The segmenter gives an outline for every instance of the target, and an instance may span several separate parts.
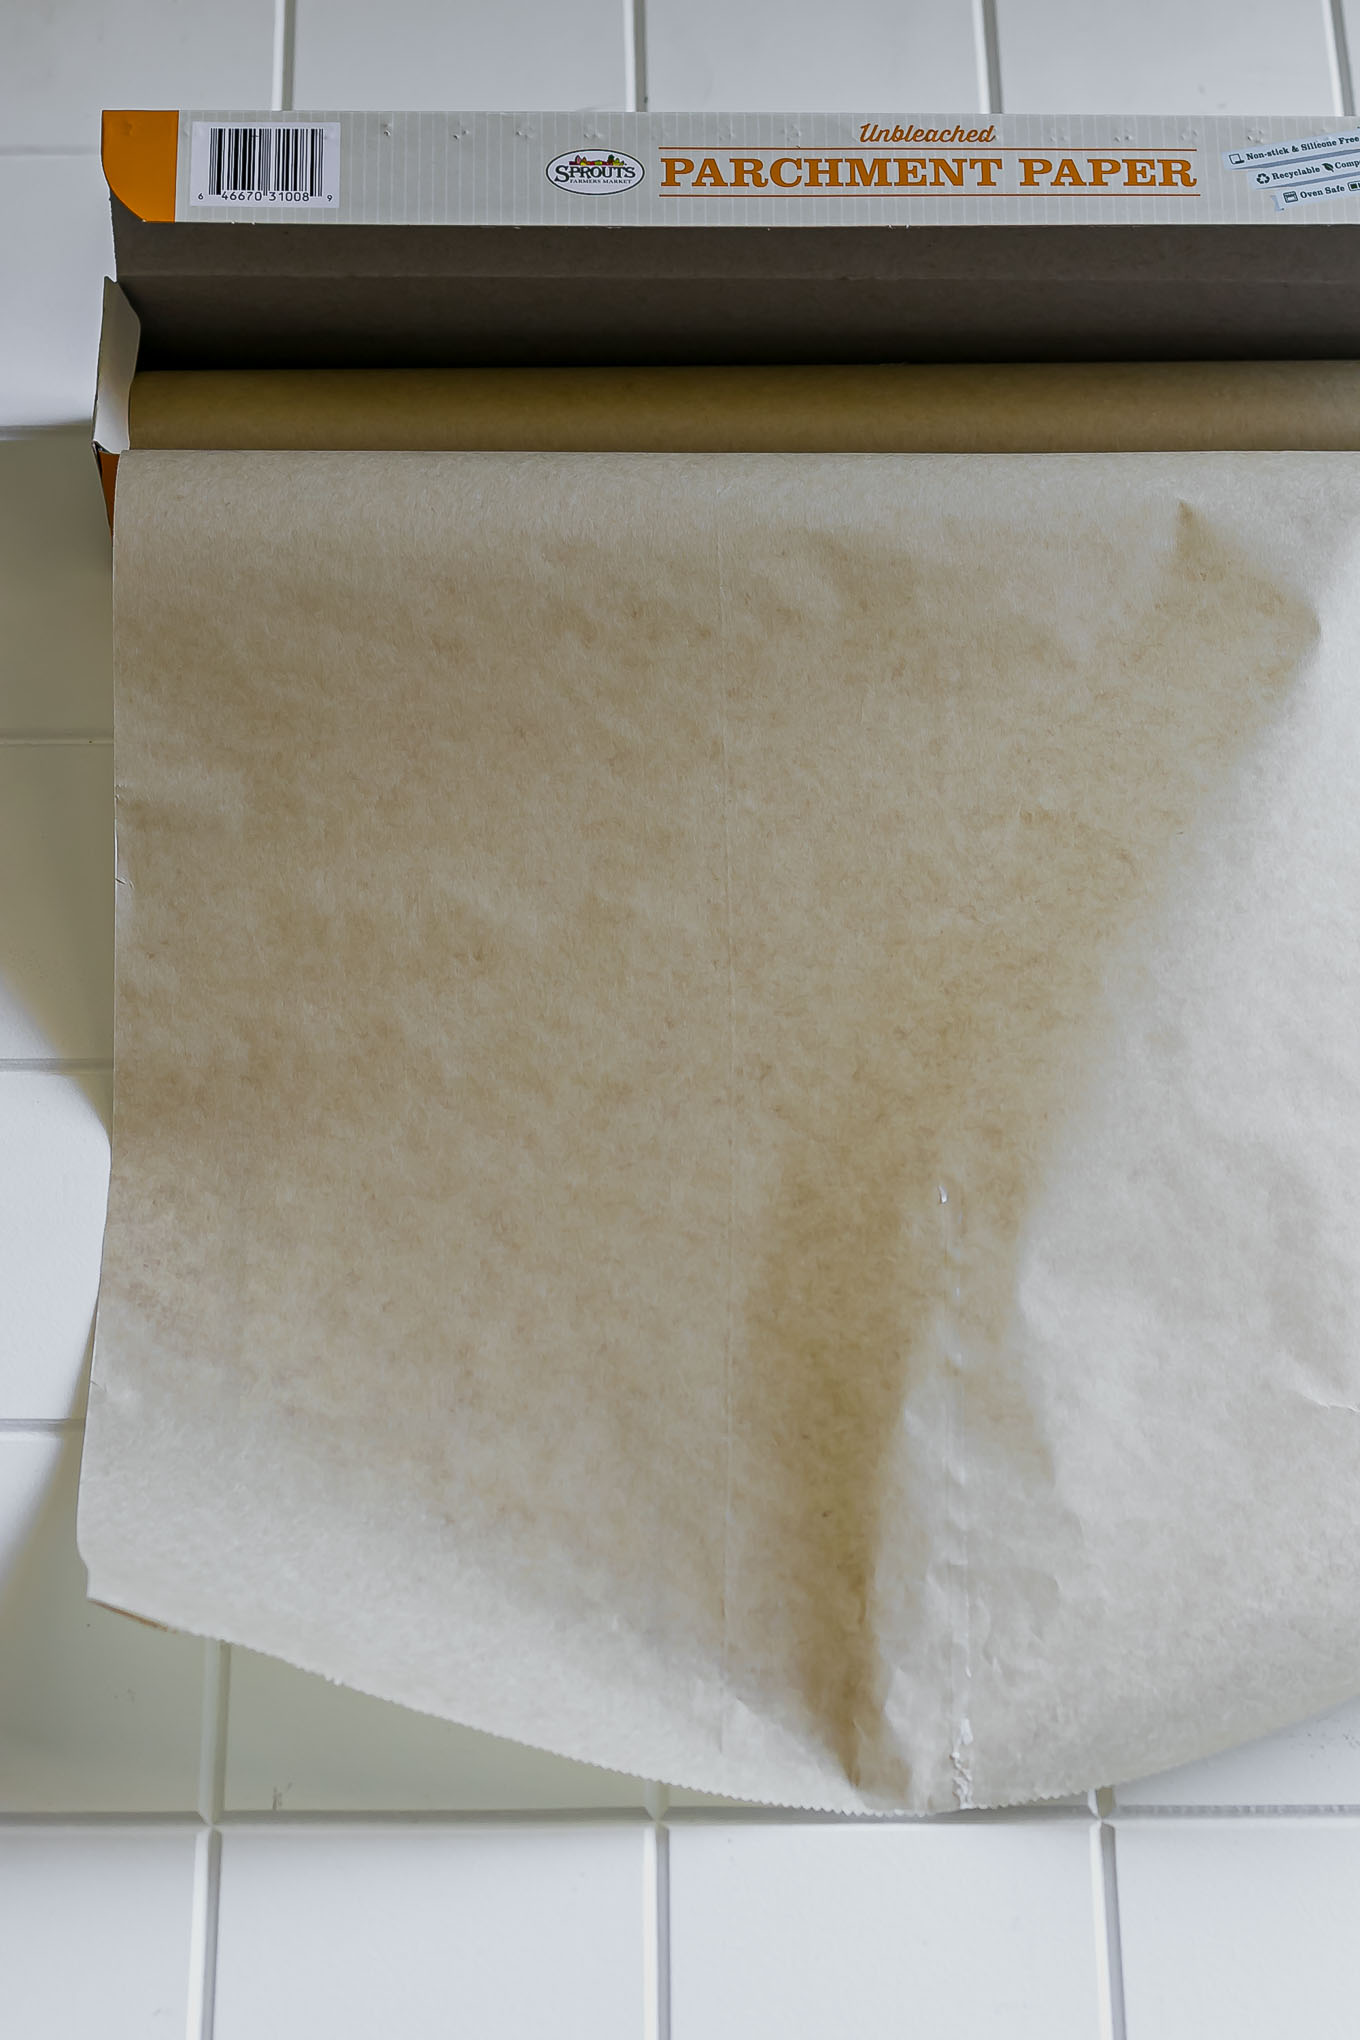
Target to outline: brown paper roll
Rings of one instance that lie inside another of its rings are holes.
[[[148,449],[476,451],[1025,452],[1360,449],[1360,363],[1299,361],[808,367],[151,372],[135,378],[131,396],[131,445]]]

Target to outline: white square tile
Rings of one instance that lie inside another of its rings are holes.
[[[548,109],[621,106],[625,101],[624,12],[621,0],[575,0],[571,6],[546,7],[533,0],[501,0],[493,7],[476,0],[389,0],[376,34],[372,9],[362,0],[297,0],[293,104],[301,108],[384,110]]]
[[[1120,1806],[1212,1807],[1217,1806],[1360,1806],[1360,1700],[1356,1701],[1261,1740],[1210,1759],[1118,1786],[1115,1799]]]
[[[0,1811],[45,1812],[193,1811],[197,1793],[205,1646],[91,1605],[85,1598],[85,1575],[74,1544],[79,1435],[51,1436],[0,1432]],[[3,2021],[3,1978],[0,1972],[0,2025]]]
[[[108,194],[97,155],[0,155],[0,342],[0,430],[87,420],[92,416],[103,279],[112,272],[113,258]]]
[[[644,1808],[646,1788],[641,1781],[556,1757],[361,1695],[258,1654],[238,1649],[232,1652],[226,1791],[227,1809],[241,1811],[389,1811]]]
[[[854,110],[966,114],[979,105],[979,77],[972,8],[965,0],[917,0],[910,6],[892,0],[854,0],[835,8],[781,5],[779,0],[751,0],[737,7],[720,0],[648,0],[646,27],[647,100],[651,108],[749,110]]]
[[[1347,1819],[1220,1820],[1123,1822],[1117,1830],[1117,1862],[1127,2040],[1212,2040],[1353,2040],[1360,2028],[1360,1826]]]
[[[88,430],[84,427],[0,440],[0,733],[107,733],[112,727],[111,539]]]
[[[0,744],[0,1047],[0,1059],[108,1060],[111,1055],[113,926],[113,834],[112,755],[108,745]]]
[[[98,1074],[28,1073],[0,1068],[0,1298],[0,1419],[63,1419],[83,1405],[87,1357],[98,1285],[108,1173],[111,1078]]]
[[[938,2040],[1097,2040],[1102,2030],[1098,1986],[1091,1827],[1084,1819],[947,1823],[675,1824],[670,1841],[672,2040],[899,2040],[912,2033]]]
[[[274,0],[235,0],[229,11],[206,0],[84,0],[78,9],[29,4],[9,9],[5,34],[5,63],[0,72],[0,128],[7,146],[99,147],[101,111],[106,108],[270,106],[274,38]]]
[[[595,1825],[335,1829],[228,1830],[223,1841],[214,2040],[295,2040],[302,2034],[326,2035],[326,2040],[451,2040],[640,2040],[645,2028],[644,1864],[651,1833],[639,1823]]]
[[[9,1828],[0,1832],[0,2027],[15,2040],[182,2040],[190,1993],[190,1951],[195,1839],[190,1831],[96,1829]]]
[[[1007,112],[1224,114],[1229,113],[1327,113],[1334,105],[1323,5],[1279,6],[1276,0],[1140,0],[1137,6],[1120,6],[1116,0],[996,0],[1002,93]]]

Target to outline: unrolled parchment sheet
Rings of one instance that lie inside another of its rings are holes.
[[[991,456],[131,453],[121,465],[116,526],[118,929],[114,1167],[79,1524],[96,1599],[246,1645],[391,1699],[600,1764],[738,1796],[838,1808],[945,1808],[1054,1795],[1188,1759],[1332,1704],[1360,1687],[1360,807],[1360,458],[1346,454]]]

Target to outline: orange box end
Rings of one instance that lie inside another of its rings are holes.
[[[102,167],[111,192],[141,220],[173,222],[175,216],[179,118],[178,111],[152,110],[115,110],[102,113]]]

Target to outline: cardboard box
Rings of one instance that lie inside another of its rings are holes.
[[[118,283],[107,299],[95,437],[107,483],[127,440],[126,393],[134,369],[1325,358],[1360,355],[1360,125],[1327,117],[898,116],[878,110],[861,114],[108,112],[103,160],[111,190]]]

